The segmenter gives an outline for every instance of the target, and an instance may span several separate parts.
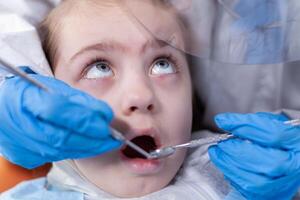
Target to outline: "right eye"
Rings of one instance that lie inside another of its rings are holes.
[[[88,66],[88,69],[85,76],[86,79],[93,79],[104,78],[109,77],[114,75],[114,74],[111,68],[107,62],[105,61],[98,61]]]

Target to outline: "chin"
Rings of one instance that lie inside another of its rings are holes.
[[[149,178],[145,177],[144,176],[144,181],[138,180],[140,181],[133,181],[131,182],[135,182],[132,184],[130,184],[131,181],[127,181],[129,182],[129,183],[123,186],[119,188],[111,188],[111,190],[109,191],[107,190],[108,192],[114,196],[121,198],[136,198],[144,196],[158,191],[162,189],[168,185],[171,180],[167,181],[163,180],[156,180],[150,181],[146,180]],[[138,184],[136,183],[139,182]]]
[[[164,188],[173,180],[182,164],[184,159],[186,155],[186,150],[179,151],[172,156],[165,159],[157,160],[148,160],[134,151],[128,147],[126,147],[121,151],[121,155],[122,171],[126,174],[123,174],[123,180],[119,180],[119,188],[117,187],[111,188],[114,196],[125,198],[132,198],[144,196],[155,192],[159,191]],[[139,146],[145,150],[149,152],[151,150],[156,149],[159,145],[155,142],[155,138],[151,140],[151,137],[140,136],[132,139],[131,141]],[[148,145],[143,145],[144,141]],[[113,186],[117,186],[116,184]]]
[[[86,178],[100,189],[116,197],[123,198],[136,198],[156,192],[164,188],[173,180],[182,164],[186,154],[186,150],[182,150],[177,152],[168,158],[155,160],[149,160],[144,157],[129,147],[127,145],[121,149],[98,157],[85,160],[81,160],[77,161],[78,167]],[[149,152],[160,147],[161,144],[155,138],[148,135],[142,135],[131,138],[131,141],[145,150]]]
[[[173,179],[176,175],[184,159],[183,155],[175,156],[166,162],[159,172],[153,174],[133,175],[132,173],[127,177],[123,180],[117,181],[119,182],[113,185],[116,187],[106,188],[106,191],[117,197],[124,198],[135,198],[140,197],[159,191],[168,186]],[[183,151],[179,154],[185,154]],[[176,165],[175,162],[173,162],[176,161]]]

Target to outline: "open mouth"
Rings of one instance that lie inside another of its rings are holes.
[[[150,152],[156,149],[157,149],[157,144],[156,146],[155,140],[152,136],[146,135],[142,135],[144,136],[138,136],[132,139],[131,142],[132,142],[143,149],[144,150],[149,153]],[[127,146],[122,150],[123,155],[128,158],[133,159],[135,158],[146,159],[146,157],[133,149],[131,147]]]

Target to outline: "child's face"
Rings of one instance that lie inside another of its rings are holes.
[[[187,142],[190,138],[192,115],[192,100],[190,76],[186,58],[182,53],[163,43],[156,42],[153,37],[140,27],[121,9],[113,5],[101,8],[96,8],[88,4],[80,8],[83,14],[74,13],[65,19],[64,27],[59,36],[59,55],[55,69],[55,76],[71,85],[84,91],[99,99],[106,101],[113,108],[116,118],[114,124],[120,128],[127,138],[132,139],[136,138],[137,143],[146,149],[144,142],[149,143],[150,139],[142,136],[151,136],[154,140],[157,147],[172,145]],[[138,197],[159,190],[168,184],[176,174],[184,159],[186,151],[182,150],[165,159],[152,161],[146,160],[129,151],[119,150],[92,158],[75,161],[76,165],[85,177],[103,190],[120,197]],[[156,31],[171,32],[179,28],[176,22],[176,17],[170,13],[162,11],[160,16],[149,11],[159,9],[143,3],[141,11],[145,10],[145,18],[152,20]],[[175,40],[181,47],[184,43],[182,36],[176,31]]]

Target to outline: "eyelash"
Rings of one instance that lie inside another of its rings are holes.
[[[91,67],[90,66],[95,63],[98,62],[104,62],[109,64],[110,67],[110,62],[105,59],[99,57],[95,57],[91,59],[84,65],[84,70],[82,72],[82,77],[86,77],[85,76],[87,72]]]
[[[153,63],[158,60],[163,59],[165,59],[169,61],[173,64],[175,68],[177,73],[179,72],[180,68],[179,69],[179,64],[177,58],[171,54],[164,54],[166,55],[161,55],[155,58],[152,62]]]
[[[179,67],[177,58],[171,54],[164,54],[166,55],[161,55],[156,57],[152,62],[153,63],[158,60],[163,59],[165,59],[171,62],[174,66],[177,72],[179,72]],[[87,72],[90,68],[90,64],[91,65],[97,62],[103,62],[108,63],[109,67],[111,65],[110,62],[105,59],[98,57],[96,57],[92,59],[86,63],[84,69],[82,73],[82,77],[84,77]]]

